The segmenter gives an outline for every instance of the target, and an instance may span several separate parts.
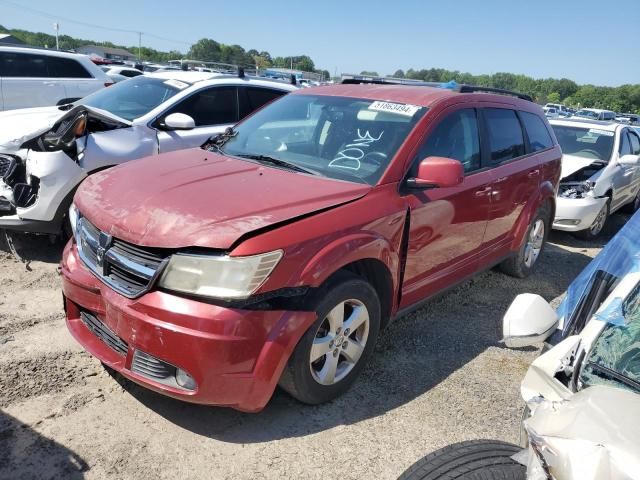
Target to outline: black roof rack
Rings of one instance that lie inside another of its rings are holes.
[[[429,82],[411,79],[388,77],[346,74],[342,76],[341,84],[376,84],[425,86],[446,89],[461,93],[473,93],[478,92],[491,93],[512,96],[525,100],[533,102],[533,98],[529,95],[513,91],[498,88],[459,84],[454,81],[446,82]]]
[[[460,85],[457,90],[461,93],[474,93],[476,92],[493,93],[512,96],[528,101],[533,102],[533,99],[530,95],[508,90],[495,88],[491,87],[475,86],[471,85]]]

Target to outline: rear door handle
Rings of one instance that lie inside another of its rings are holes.
[[[533,170],[528,173],[528,177],[531,178],[539,175],[540,171],[539,169],[534,169],[536,170]]]

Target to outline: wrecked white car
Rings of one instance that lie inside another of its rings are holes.
[[[547,340],[547,350],[532,363],[521,385],[521,395],[528,405],[523,425],[526,435],[525,448],[494,440],[475,440],[452,445],[432,453],[409,468],[399,479],[406,480],[455,478],[459,479],[596,480],[640,479],[640,294],[640,214],[638,212],[571,284],[564,300],[556,312],[540,295],[524,294],[516,297],[503,319],[504,342],[511,347],[523,347]]]
[[[248,77],[239,69],[238,75],[182,71],[155,73],[134,78],[94,93],[72,104],[55,107],[22,109],[0,113],[0,229],[56,234],[66,225],[65,219],[76,188],[87,175],[121,163],[155,154],[200,146],[213,135],[223,132],[242,118],[267,103],[295,89],[294,85],[278,81]]]
[[[610,122],[580,119],[555,119],[550,122],[563,152],[561,179],[553,228],[573,233],[588,240],[597,237],[603,229],[609,215],[622,207],[631,212],[637,210],[640,205],[640,137],[634,129],[626,125]]]

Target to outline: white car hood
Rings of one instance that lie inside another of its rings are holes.
[[[562,158],[561,179],[563,179],[576,172],[577,171],[590,165],[597,161],[596,159],[591,159],[578,156],[563,154]]]
[[[50,107],[42,107],[12,110],[0,112],[0,153],[13,153],[18,151],[23,143],[37,136],[50,130],[59,119],[68,114],[70,110],[62,110],[57,106]],[[131,125],[131,123],[106,111],[91,107],[81,106],[91,112],[92,111],[98,115],[109,118],[126,125]]]
[[[16,152],[24,142],[33,138],[49,130],[58,119],[65,115],[68,111],[62,111],[56,106],[51,107],[43,107],[12,110],[0,112],[0,152],[9,153]]]

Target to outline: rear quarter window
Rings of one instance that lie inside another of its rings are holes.
[[[486,108],[483,112],[488,134],[489,142],[491,163],[495,165],[524,155],[525,151],[523,132],[519,121],[515,111],[508,109],[502,109]]]
[[[531,151],[534,152],[544,150],[553,146],[553,140],[543,120],[537,115],[527,112],[521,112],[519,113],[528,137]]]

